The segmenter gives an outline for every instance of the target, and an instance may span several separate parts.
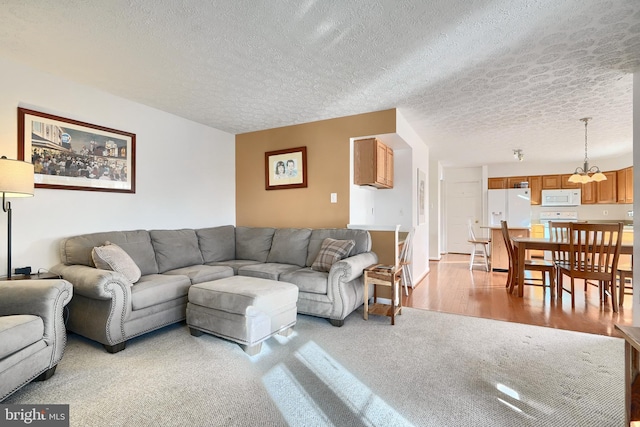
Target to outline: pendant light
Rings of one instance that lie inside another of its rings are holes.
[[[588,121],[592,119],[588,117],[580,119],[580,121],[583,121],[585,126],[585,153],[584,164],[582,168],[578,167],[568,180],[569,182],[576,183],[580,183],[585,184],[593,181],[597,182],[607,180],[606,176],[602,173],[598,167],[596,166],[589,167],[587,149],[587,129]]]

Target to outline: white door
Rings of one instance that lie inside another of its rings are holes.
[[[467,222],[470,217],[474,225],[474,230],[477,237],[485,236],[487,232],[479,228],[482,223],[482,191],[480,181],[469,181],[465,182],[452,182],[447,184],[446,220],[447,252],[454,253],[461,253],[470,254],[472,247],[468,240],[468,227]]]

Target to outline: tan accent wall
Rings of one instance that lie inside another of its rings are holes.
[[[236,226],[307,227],[311,228],[344,227],[349,223],[350,149],[350,138],[396,132],[396,110],[382,111],[236,135]],[[307,146],[307,188],[265,190],[265,152],[292,148]],[[335,205],[330,203],[330,193],[337,193],[338,201]]]

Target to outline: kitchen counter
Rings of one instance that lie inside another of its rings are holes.
[[[346,228],[351,229],[356,229],[372,231],[396,231],[396,227],[400,227],[397,225],[379,225],[367,224],[363,225],[353,224],[347,224]]]
[[[508,225],[509,230],[530,230],[531,227],[524,227],[512,226]],[[501,226],[480,226],[481,229],[500,230],[501,230]]]

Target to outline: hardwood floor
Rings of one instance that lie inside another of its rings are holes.
[[[562,329],[611,336],[620,337],[613,324],[632,325],[632,296],[627,294],[623,307],[615,314],[608,299],[606,304],[599,304],[598,290],[595,286],[589,286],[585,294],[583,283],[576,283],[576,294],[575,309],[571,308],[570,294],[563,292],[562,302],[551,299],[549,289],[538,286],[524,286],[524,299],[508,293],[505,287],[507,272],[487,272],[475,265],[473,271],[469,270],[469,255],[448,254],[442,257],[441,261],[430,262],[430,272],[413,290],[409,287],[409,295],[405,297],[403,289],[403,305],[437,311],[460,314]]]

